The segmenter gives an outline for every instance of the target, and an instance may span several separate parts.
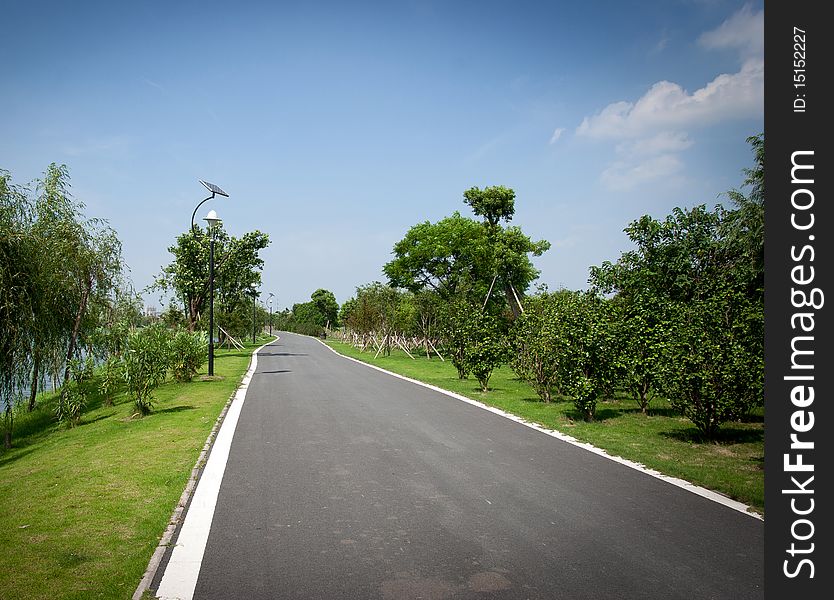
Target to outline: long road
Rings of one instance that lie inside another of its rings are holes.
[[[280,339],[262,349],[237,422],[193,597],[199,599],[390,599],[493,598],[520,599],[750,599],[763,597],[763,521],[493,413],[340,357],[315,339],[282,332]]]

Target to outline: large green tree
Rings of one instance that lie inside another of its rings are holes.
[[[425,222],[412,227],[403,239],[394,246],[395,258],[382,267],[391,285],[408,289],[415,292],[425,289],[435,290],[445,301],[459,294],[466,294],[474,304],[479,297],[483,304],[495,303],[496,291],[503,292],[506,303],[517,316],[522,311],[521,298],[531,283],[539,274],[530,261],[530,256],[541,256],[551,245],[546,241],[533,241],[517,227],[501,226],[501,221],[508,222],[514,216],[514,191],[499,185],[482,189],[472,187],[464,193],[464,200],[483,221],[479,222],[462,216],[458,212],[436,223]]]

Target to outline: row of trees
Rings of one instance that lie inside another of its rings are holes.
[[[122,268],[121,245],[115,233],[105,221],[86,218],[83,213],[84,205],[71,196],[68,169],[53,163],[33,185],[16,185],[7,171],[0,171],[0,398],[4,411],[4,444],[10,447],[15,403],[20,400],[23,390],[29,389],[28,410],[34,409],[39,386],[45,375],[50,375],[55,382],[69,379],[71,361],[80,357],[82,350],[89,356],[95,355],[105,343],[102,331],[119,323],[138,321],[141,315],[139,299],[126,282]]]
[[[617,388],[629,390],[644,414],[654,394],[661,393],[707,437],[714,436],[722,423],[742,416],[763,403],[763,282],[764,140],[762,135],[748,138],[754,152],[755,166],[745,171],[744,189],[729,191],[730,207],[678,209],[661,221],[645,215],[624,229],[636,247],[615,261],[590,268],[589,291],[546,291],[524,296],[538,274],[530,259],[549,249],[546,241],[534,242],[518,228],[507,225],[514,214],[514,191],[503,187],[466,190],[463,198],[481,222],[456,214],[438,222],[417,224],[394,247],[395,258],[383,267],[389,285],[376,282],[358,288],[355,296],[343,304],[340,317],[348,338],[362,348],[375,347],[379,354],[397,346],[448,356],[462,378],[473,374],[486,392],[493,368],[506,362],[548,403],[556,392],[570,397],[585,420],[594,419],[597,401]]]
[[[294,304],[291,309],[286,309],[275,315],[275,326],[279,329],[314,336],[323,336],[327,330],[338,327],[339,307],[334,294],[328,290],[320,288],[311,294],[311,299],[307,302]]]

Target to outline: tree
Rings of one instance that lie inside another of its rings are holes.
[[[452,216],[435,223],[426,222],[413,226],[401,241],[397,242],[394,247],[395,258],[384,265],[383,270],[391,286],[408,289],[414,293],[427,288],[434,291],[444,300],[448,300],[464,289],[474,289],[482,297],[487,291],[491,275],[490,270],[491,254],[485,229],[478,223],[455,212]]]
[[[317,289],[311,296],[311,300],[321,318],[319,323],[322,327],[331,328],[335,328],[338,324],[338,316],[339,306],[333,293],[324,289]]]
[[[763,306],[757,255],[756,228],[748,226],[751,220],[735,211],[718,206],[712,211],[701,205],[688,210],[677,208],[661,222],[645,215],[625,229],[637,249],[623,254],[615,266],[608,263],[592,271],[592,280],[608,291],[614,291],[635,320],[630,331],[629,345],[651,349],[648,354],[637,359],[644,379],[659,387],[674,407],[691,420],[702,434],[709,438],[714,437],[722,422],[738,417],[763,402]],[[762,197],[754,203],[764,206]]]
[[[37,198],[30,200],[28,188],[12,185],[7,171],[0,172],[0,226],[3,230],[0,306],[4,324],[0,338],[4,359],[9,356],[15,364],[3,368],[4,375],[0,377],[0,388],[6,408],[6,445],[10,444],[13,394],[27,383],[31,389],[29,408],[33,409],[43,366],[48,365],[56,380],[61,369],[66,382],[70,377],[70,362],[77,358],[81,347],[91,350],[106,307],[112,303],[113,292],[121,281],[121,247],[114,231],[102,220],[84,218],[82,204],[69,194],[69,175],[65,166],[52,163],[37,184]]]
[[[613,327],[615,332],[614,361],[619,382],[631,393],[643,414],[647,414],[648,406],[655,394],[662,379],[662,361],[670,334],[671,310],[663,290],[657,286],[654,280],[657,274],[656,268],[643,259],[639,251],[630,251],[623,254],[617,263],[604,262],[601,266],[591,266],[589,280],[594,290],[599,293],[609,294],[617,291],[610,304],[614,313]]]
[[[490,226],[495,227],[502,220],[509,222],[514,214],[514,208],[515,192],[511,189],[501,186],[491,186],[481,190],[477,187],[472,187],[464,192],[464,202],[470,206],[475,214],[482,217]]]
[[[4,443],[7,448],[11,445],[14,403],[17,393],[23,386],[30,371],[30,352],[32,341],[32,322],[31,303],[35,295],[33,265],[36,259],[36,248],[30,234],[32,211],[25,188],[12,184],[10,174],[0,169],[0,396],[4,409]]]
[[[510,366],[519,378],[529,383],[544,402],[549,403],[552,399],[554,391],[559,388],[562,374],[560,358],[564,351],[565,338],[560,329],[560,325],[558,296],[542,293],[529,299],[527,309],[513,324],[512,339],[514,355]]]
[[[473,374],[478,381],[483,392],[489,392],[488,384],[493,370],[507,360],[507,348],[501,334],[499,322],[495,317],[480,311],[469,313],[469,338],[465,346],[464,355],[464,360],[467,370]]]
[[[222,228],[216,234],[215,247],[215,309],[220,313],[232,314],[244,304],[250,304],[251,284],[259,284],[263,262],[258,252],[269,245],[269,236],[259,231],[249,232],[238,238],[229,236]],[[156,278],[151,288],[174,292],[183,303],[189,330],[193,332],[208,304],[210,239],[206,230],[196,227],[191,231],[183,234],[178,237],[175,245],[168,248],[174,259]]]
[[[391,285],[408,289],[414,292],[427,289],[437,292],[443,300],[448,300],[459,293],[471,294],[473,304],[478,297],[485,306],[494,302],[493,290],[502,290],[507,304],[516,316],[522,312],[520,298],[539,274],[530,261],[529,256],[541,256],[551,245],[546,241],[533,241],[517,227],[503,227],[498,223],[511,219],[514,212],[514,192],[510,189],[499,186],[484,189],[472,188],[464,193],[465,202],[470,205],[475,213],[485,220],[481,223],[461,216],[458,212],[436,223],[425,222],[412,227],[403,239],[394,246],[395,258],[382,268]]]

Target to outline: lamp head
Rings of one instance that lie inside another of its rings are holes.
[[[218,224],[222,223],[222,221],[217,215],[216,210],[210,210],[206,217],[203,219],[207,222],[209,230],[213,230]]]

